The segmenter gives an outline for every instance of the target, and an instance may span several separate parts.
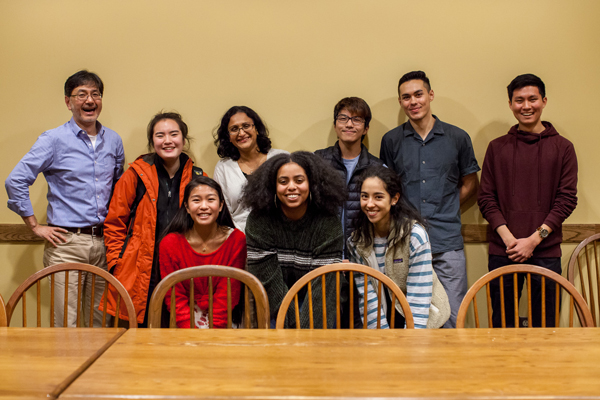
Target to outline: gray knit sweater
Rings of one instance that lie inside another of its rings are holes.
[[[343,235],[340,221],[338,217],[309,206],[305,215],[299,221],[290,221],[280,211],[270,214],[253,210],[247,219],[246,232],[248,255],[248,270],[258,278],[266,289],[269,299],[271,318],[275,319],[282,301],[291,286],[307,272],[324,265],[341,262],[343,243]],[[327,312],[328,327],[333,328],[335,324],[335,274],[329,274],[326,280]],[[322,328],[321,278],[312,282],[314,322],[315,327]],[[301,326],[306,329],[309,325],[308,301],[301,306],[300,314]],[[286,327],[295,327],[294,306],[293,301],[287,313]],[[306,287],[299,294],[299,301],[303,301],[306,291]]]

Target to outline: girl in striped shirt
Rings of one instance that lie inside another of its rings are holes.
[[[372,167],[363,173],[359,181],[361,189],[360,202],[362,213],[355,221],[353,233],[348,241],[349,257],[351,262],[367,265],[387,275],[397,284],[407,297],[414,320],[415,328],[440,328],[451,315],[448,298],[433,269],[430,243],[424,224],[418,212],[402,197],[402,185],[399,177],[390,169],[383,167]],[[362,275],[356,274],[355,280],[358,293],[358,303],[354,305],[359,311],[363,325],[367,323],[369,328],[377,326],[377,295],[370,282],[366,290],[368,302],[366,319],[363,313],[363,306],[365,289]],[[397,327],[404,327],[404,320],[399,303],[392,307],[390,297],[386,290],[386,301],[382,301],[381,326],[387,328],[392,312],[396,312],[395,323]]]

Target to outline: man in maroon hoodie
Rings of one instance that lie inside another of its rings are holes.
[[[508,86],[509,106],[518,122],[507,134],[490,142],[484,159],[478,204],[481,211],[493,230],[489,243],[489,271],[510,264],[525,263],[541,266],[561,274],[561,261],[562,223],[575,209],[577,202],[577,161],[573,143],[559,135],[551,123],[541,120],[542,111],[546,105],[545,86],[540,78],[531,74],[524,74],[516,77]],[[541,326],[541,278],[532,277],[532,314],[534,326]],[[504,277],[506,326],[514,327],[513,277]],[[555,326],[555,285],[546,279],[546,327]],[[494,327],[501,327],[501,309],[499,285],[498,281],[492,283],[491,290]],[[523,285],[524,275],[518,278],[519,295]]]

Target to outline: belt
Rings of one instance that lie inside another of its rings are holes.
[[[103,236],[103,225],[101,224],[94,226],[83,227],[81,228],[66,227],[49,224],[49,226],[61,228],[66,230],[69,232],[77,234],[85,234],[90,235],[95,237],[99,237]]]

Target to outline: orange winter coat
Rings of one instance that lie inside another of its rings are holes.
[[[107,263],[114,276],[121,282],[131,297],[136,310],[138,323],[142,323],[145,315],[154,254],[156,222],[157,218],[157,199],[159,186],[157,171],[154,162],[154,154],[147,154],[139,157],[134,161],[116,184],[106,219],[104,223],[104,234],[106,250]],[[146,188],[146,192],[138,204],[131,237],[126,240],[130,222],[130,211],[136,197],[136,189],[140,178]],[[179,204],[181,205],[186,185],[191,181],[193,172],[193,162],[189,158],[183,169],[179,193]],[[108,292],[107,301],[107,312],[115,316],[117,291],[111,287]],[[120,311],[120,319],[128,320],[127,316],[121,316],[126,309],[125,304],[121,300]],[[104,298],[99,308],[103,309]]]

